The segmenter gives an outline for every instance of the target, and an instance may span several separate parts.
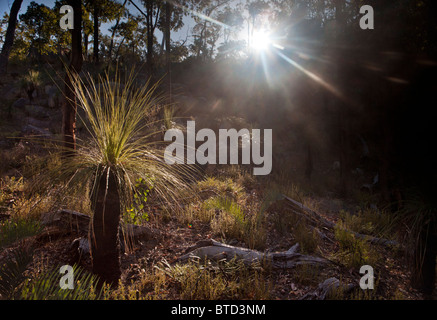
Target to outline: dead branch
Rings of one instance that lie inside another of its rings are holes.
[[[202,260],[207,259],[215,261],[224,260],[230,260],[235,259],[243,261],[245,264],[250,265],[254,263],[265,263],[275,269],[290,269],[302,264],[313,265],[319,265],[329,263],[329,261],[323,258],[305,255],[297,253],[298,248],[298,244],[295,245],[287,251],[283,252],[267,253],[240,247],[236,247],[221,243],[211,239],[200,241],[190,248],[186,250],[187,253],[179,258],[177,261],[182,262],[186,262],[192,259],[198,259]]]
[[[294,213],[302,216],[306,216],[312,221],[321,225],[322,227],[333,230],[335,228],[336,224],[326,219],[316,212],[307,207],[301,203],[291,198],[281,194],[281,196],[291,204],[292,210]],[[394,240],[390,240],[376,237],[368,235],[361,234],[354,231],[345,229],[345,231],[352,234],[357,238],[365,240],[371,243],[386,246],[397,246],[398,242]]]

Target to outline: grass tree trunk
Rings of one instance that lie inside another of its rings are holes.
[[[76,126],[76,117],[77,109],[75,93],[72,86],[72,77],[67,74],[65,77],[65,90],[64,88],[65,102],[63,108],[63,121],[62,130],[64,137],[64,146],[68,149],[76,149],[76,138],[75,134]],[[83,62],[82,51],[82,35],[81,31],[82,21],[82,15],[81,0],[69,0],[68,4],[72,6],[74,11],[74,24],[75,28],[71,30],[72,34],[72,51],[70,63],[67,70],[73,75],[78,74],[81,70]]]
[[[9,57],[12,47],[14,39],[15,32],[17,20],[17,16],[21,6],[23,0],[15,0],[12,5],[9,17],[8,25],[1,53],[0,54],[0,74],[6,74]]]
[[[116,177],[114,173],[111,169],[106,169],[101,176],[98,183],[98,188],[95,195],[95,205],[91,230],[91,247],[92,265],[93,273],[98,275],[101,280],[113,285],[117,285],[121,275],[120,264],[119,239],[118,235],[120,219],[120,199],[118,191],[118,185]]]

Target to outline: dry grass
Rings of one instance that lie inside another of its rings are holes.
[[[164,260],[152,268],[148,270],[144,268],[139,270],[135,281],[128,281],[126,284],[120,283],[119,288],[111,293],[110,299],[123,300],[157,300],[170,299],[195,300],[240,299],[246,298],[253,299],[269,299],[270,295],[271,285],[262,272],[257,266],[249,267],[240,262],[232,261],[222,261],[217,264],[213,264],[210,262],[191,261],[185,264],[179,264],[171,265]]]

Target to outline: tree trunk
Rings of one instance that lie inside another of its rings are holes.
[[[109,168],[104,170],[99,180],[98,189],[93,198],[95,202],[94,214],[93,214],[90,238],[91,244],[92,267],[93,273],[98,275],[102,281],[104,281],[111,285],[117,285],[121,275],[120,264],[120,244],[118,235],[120,219],[120,200],[118,192],[118,184],[114,172]]]
[[[76,126],[76,118],[77,106],[75,93],[72,87],[72,77],[81,71],[83,61],[82,50],[82,41],[81,39],[82,35],[81,31],[82,19],[82,15],[81,0],[69,0],[68,4],[72,6],[74,11],[74,24],[75,28],[71,30],[72,34],[72,50],[70,63],[67,72],[71,72],[71,77],[67,74],[65,77],[65,102],[63,106],[63,123],[62,130],[64,137],[64,146],[68,149],[76,150],[76,138],[75,134]]]
[[[88,51],[89,37],[84,30],[84,53],[85,61],[88,61]]]
[[[346,103],[341,99],[337,99],[338,106],[337,110],[339,134],[339,144],[340,150],[339,154],[340,162],[340,176],[339,193],[346,198],[349,188],[350,173],[348,152],[350,147],[349,138],[348,121],[347,116],[348,116]],[[344,69],[341,64],[344,61],[343,54],[340,50],[343,37],[343,33],[346,27],[346,22],[344,10],[345,0],[335,0],[334,2],[336,13],[337,26],[336,35],[337,58],[336,73],[336,81],[339,88],[343,87],[341,78],[344,74]]]
[[[147,16],[146,15],[147,28],[147,55],[146,59],[147,59],[146,63],[148,72],[149,73],[149,77],[152,77],[153,73],[153,2],[152,0],[148,0],[146,4],[146,10]]]
[[[122,6],[123,10],[122,10],[117,18],[116,23],[113,29],[111,37],[111,40],[108,53],[109,61],[109,63],[111,63],[112,53],[114,41],[115,33],[118,27],[120,20],[121,17],[125,7],[127,0],[125,0]],[[109,67],[109,64],[108,65]]]
[[[5,37],[5,39],[0,56],[0,74],[6,74],[9,57],[12,47],[14,39],[15,32],[17,20],[17,16],[21,6],[23,0],[14,0],[9,17],[8,26]]]
[[[98,21],[99,17],[99,10],[97,2],[94,6],[93,18],[94,22],[94,47],[93,49],[94,63],[97,64],[99,63],[99,25]]]
[[[166,24],[165,29],[165,38],[166,56],[166,60],[167,86],[169,98],[169,103],[171,103],[171,49],[170,41],[171,25],[171,4],[168,2],[166,2],[165,7]]]

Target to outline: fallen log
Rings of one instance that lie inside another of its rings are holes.
[[[320,224],[322,227],[333,230],[336,226],[336,224],[326,219],[316,212],[307,207],[301,203],[291,198],[281,194],[282,198],[286,200],[291,204],[293,209],[292,211],[296,214],[300,215],[305,216],[314,222]],[[345,229],[345,231],[352,234],[357,238],[365,240],[373,244],[381,245],[386,246],[395,246],[399,245],[398,241],[386,239],[363,234],[361,234],[351,230]]]
[[[268,252],[266,253],[245,248],[232,246],[218,242],[211,239],[200,241],[190,248],[186,250],[187,253],[180,257],[177,261],[180,262],[186,262],[193,259],[198,259],[203,260],[208,259],[214,261],[226,260],[228,261],[234,259],[240,260],[247,265],[251,265],[255,263],[265,263],[273,269],[290,269],[302,264],[311,265],[320,265],[330,263],[330,261],[319,257],[304,255],[297,252],[300,245],[296,244],[287,251],[283,252]]]

